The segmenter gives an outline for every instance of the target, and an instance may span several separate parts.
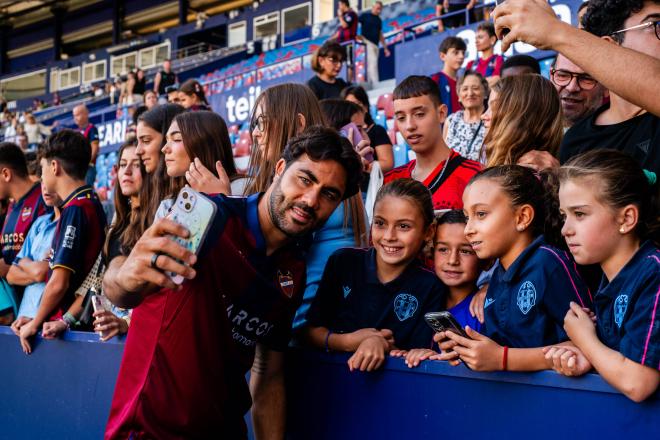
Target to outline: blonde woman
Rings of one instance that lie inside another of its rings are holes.
[[[519,164],[522,157],[532,151],[546,151],[553,156],[557,155],[563,135],[562,112],[559,96],[551,82],[536,74],[523,75],[503,78],[493,87],[490,93],[488,110],[481,116],[488,131],[484,140],[481,160],[489,167],[508,164]]]

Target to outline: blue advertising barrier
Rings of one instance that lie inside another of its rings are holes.
[[[398,45],[395,54],[395,76],[397,84],[410,75],[429,75],[442,70],[443,64],[440,59],[438,49],[441,42],[448,36],[456,36],[465,40],[467,45],[465,60],[463,67],[467,66],[468,61],[477,59],[475,40],[475,35],[478,22],[463,27],[448,30],[443,33],[435,34],[404,42]],[[551,0],[550,2],[556,14],[563,20],[574,25],[577,19],[577,10],[584,0]],[[538,50],[532,46],[518,41],[504,54],[506,57],[518,54],[527,54],[539,60],[556,55],[553,51]],[[499,41],[494,51],[498,52],[501,43]]]
[[[635,404],[614,390],[597,375],[590,374],[580,378],[565,378],[550,371],[535,373],[475,373],[462,366],[452,367],[443,362],[426,362],[416,369],[408,369],[400,359],[388,359],[383,369],[373,373],[350,373],[346,365],[347,355],[292,351],[287,358],[288,415],[287,436],[288,440],[401,439],[453,438],[462,440],[500,438],[530,438],[534,439],[583,438],[617,439],[638,437],[648,439],[660,438],[660,399],[657,394],[644,403]],[[0,327],[0,351],[3,355],[0,371],[4,387],[0,407],[0,439],[102,439],[123,349],[123,339],[100,343],[95,333],[67,332],[62,339],[49,341],[36,339],[33,353],[28,356],[22,352],[17,338],[8,327]]]

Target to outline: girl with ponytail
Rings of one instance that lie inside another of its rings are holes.
[[[505,370],[532,371],[552,368],[552,362],[545,358],[543,347],[563,343],[569,339],[563,329],[563,321],[572,301],[583,307],[591,307],[591,298],[588,290],[578,275],[574,264],[565,252],[556,247],[561,223],[553,177],[549,174],[538,174],[526,167],[515,165],[503,165],[484,170],[472,178],[463,195],[464,209],[467,219],[465,234],[478,258],[485,260],[500,260],[491,277],[484,305],[484,324],[480,333],[466,326],[467,338],[451,332],[438,332],[434,338],[445,353],[430,358],[466,363],[472,369],[483,371]]]
[[[560,208],[566,219],[562,231],[570,250],[578,264],[600,264],[604,274],[600,287],[594,298],[593,309],[597,318],[595,324],[590,318],[589,313],[573,302],[565,318],[564,328],[576,347],[554,347],[546,350],[546,355],[557,371],[567,375],[584,374],[593,366],[607,382],[634,401],[641,401],[654,393],[660,383],[660,252],[658,247],[660,243],[658,183],[655,174],[641,169],[635,160],[620,152],[612,150],[594,150],[571,160],[560,169]]]

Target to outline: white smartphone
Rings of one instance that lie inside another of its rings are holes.
[[[95,313],[107,310],[101,297],[95,294],[91,296],[91,298],[93,309]],[[99,334],[100,338],[104,338],[105,336],[104,332],[102,331],[98,331],[97,333]]]
[[[196,254],[198,253],[211,225],[217,210],[216,204],[202,194],[189,187],[183,187],[172,205],[171,201],[162,201],[156,215],[156,219],[165,217],[178,223],[190,231],[190,236],[186,239],[179,237],[171,237],[174,241],[185,247],[190,251]],[[165,272],[175,284],[180,284],[184,282],[184,277],[171,272]],[[172,206],[168,209],[163,207],[169,204]]]

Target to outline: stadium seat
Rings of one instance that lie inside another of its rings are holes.
[[[389,92],[378,97],[377,104],[377,108],[384,111],[386,118],[394,118],[393,96]]]

